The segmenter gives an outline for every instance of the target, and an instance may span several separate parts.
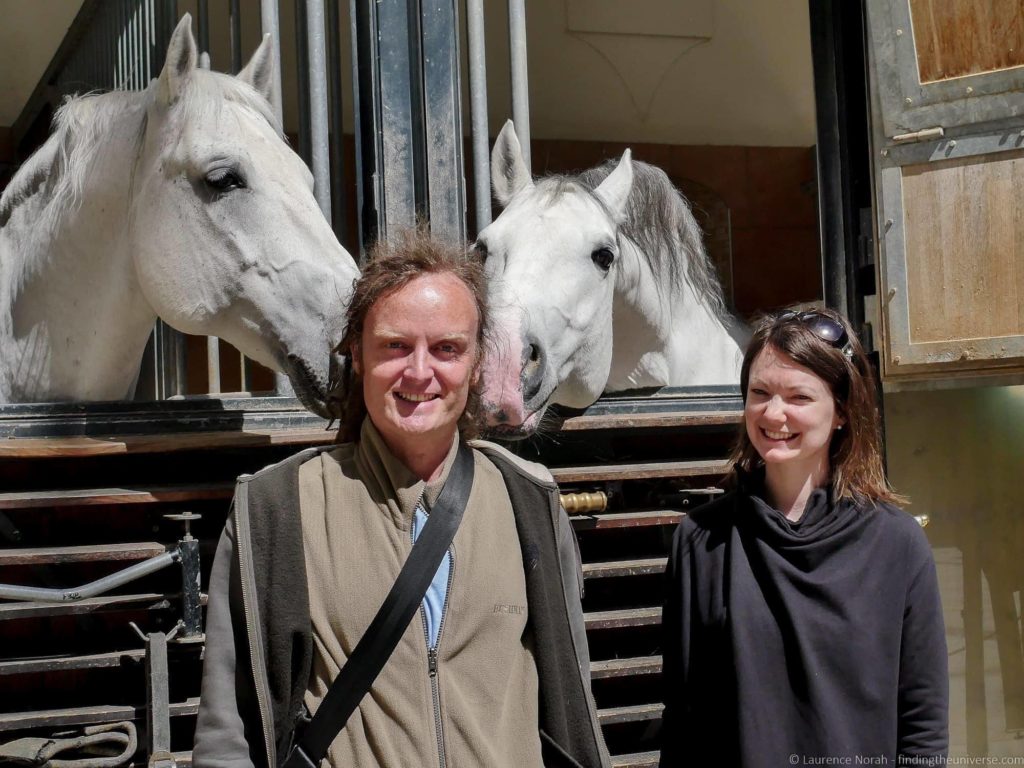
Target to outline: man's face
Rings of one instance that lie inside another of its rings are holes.
[[[369,416],[389,447],[397,453],[415,452],[419,441],[451,442],[466,405],[469,391],[476,378],[478,316],[473,296],[465,284],[449,273],[423,275],[376,302],[367,313],[361,338],[353,356],[356,372],[362,374],[364,399]]]

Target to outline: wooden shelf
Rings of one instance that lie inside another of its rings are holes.
[[[595,680],[653,674],[660,674],[662,670],[662,657],[658,656],[625,658],[591,662],[591,679]]]

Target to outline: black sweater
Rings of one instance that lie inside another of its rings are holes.
[[[862,764],[899,765],[898,757],[945,756],[947,748],[948,680],[945,634],[934,563],[928,542],[914,517],[890,505],[833,504],[825,490],[815,490],[799,523],[791,523],[758,496],[741,488],[685,517],[676,533],[668,566],[663,645],[665,702],[661,765],[778,768],[793,765]],[[761,485],[754,477],[742,484],[753,490]]]

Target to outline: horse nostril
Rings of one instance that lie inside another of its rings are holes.
[[[530,344],[528,348],[528,358],[529,362],[534,363],[539,363],[541,355],[539,347],[535,344]]]
[[[521,383],[524,401],[527,402],[533,399],[539,391],[544,377],[544,355],[542,346],[535,342],[530,342],[525,345],[523,356],[523,362],[521,370]]]

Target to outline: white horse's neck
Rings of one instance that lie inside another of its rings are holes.
[[[29,402],[41,399],[83,399],[83,392],[106,400],[130,397],[131,391],[98,391],[96,382],[134,381],[155,314],[143,296],[136,279],[129,246],[126,214],[143,110],[141,93],[137,102],[117,94],[123,113],[108,122],[109,128],[97,146],[97,153],[88,166],[90,195],[60,211],[61,225],[50,231],[46,206],[51,196],[42,190],[19,204],[0,233],[0,268],[8,273],[0,283],[10,287],[0,293],[0,354],[5,362],[0,368],[0,401]],[[122,376],[111,376],[112,371],[124,372]]]
[[[606,391],[669,385],[683,386],[737,383],[742,356],[742,333],[736,324],[726,325],[693,290],[688,280],[679,280],[677,285],[665,286],[665,278],[654,276],[647,260],[632,241],[623,238],[614,304],[613,357]]]

